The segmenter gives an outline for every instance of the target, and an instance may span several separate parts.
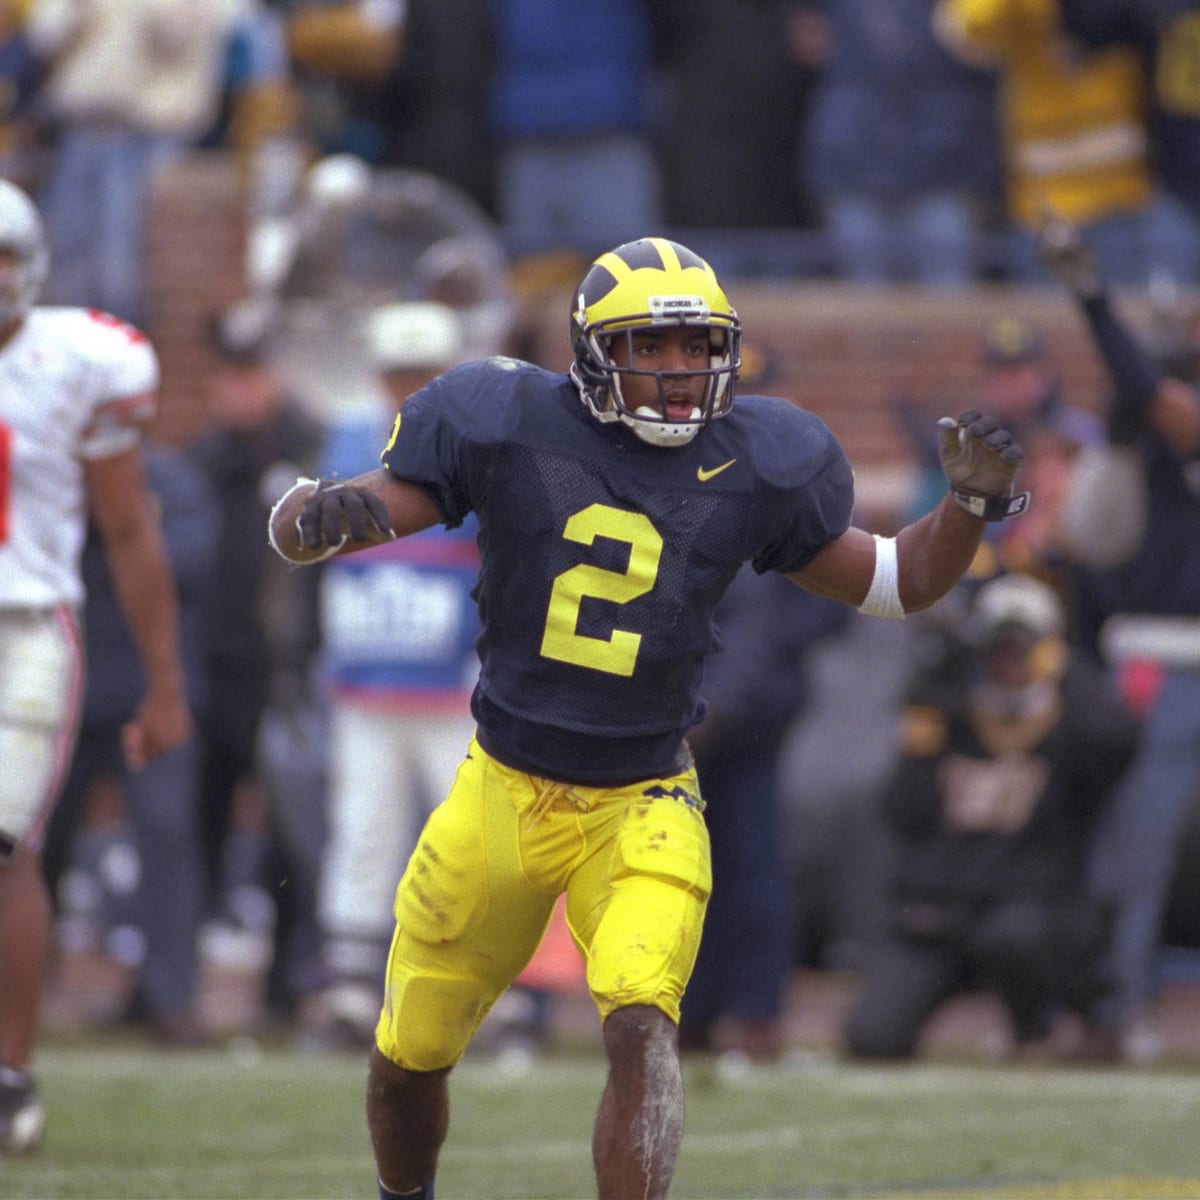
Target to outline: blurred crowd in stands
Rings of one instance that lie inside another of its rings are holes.
[[[592,0],[566,6],[545,0],[219,0],[203,5],[126,0],[4,0],[0,7],[0,169],[42,199],[57,249],[54,294],[101,305],[132,321],[145,319],[138,269],[146,180],[156,166],[195,148],[226,148],[240,156],[256,207],[267,213],[287,203],[297,175],[312,158],[344,151],[370,164],[430,172],[460,189],[496,221],[514,256],[570,248],[588,257],[647,229],[676,230],[724,272],[912,280],[951,287],[982,278],[1044,279],[1032,243],[1046,209],[1083,227],[1113,283],[1146,283],[1157,273],[1190,284],[1200,265],[1196,111],[1187,64],[1189,4],[988,0],[743,0]]]
[[[45,212],[52,264],[47,300],[100,307],[155,332],[144,272],[145,204],[155,169],[184,155],[225,150],[239,161],[251,231],[246,294],[328,285],[295,236],[297,205],[323,162],[323,196],[350,195],[376,172],[428,172],[492,229],[506,270],[568,254],[572,264],[645,232],[667,232],[707,256],[720,275],[960,288],[987,282],[1070,286],[1089,319],[1104,285],[1145,289],[1176,301],[1162,336],[1143,350],[1102,322],[1095,336],[1118,402],[1083,413],[1063,404],[1047,346],[1020,313],[981,332],[979,401],[1023,441],[1034,510],[989,538],[971,579],[931,616],[894,627],[814,605],[777,620],[772,582],[746,577],[721,614],[728,653],[713,676],[712,714],[695,741],[713,823],[715,889],[708,933],[681,1026],[688,1048],[777,1057],[786,977],[799,964],[855,969],[868,981],[847,1030],[853,1054],[907,1057],[931,1008],[956,991],[992,985],[1012,1003],[1016,1050],[1045,1047],[1063,1011],[1084,1024],[1089,1052],[1131,1062],[1154,1056],[1153,1004],[1168,892],[1200,778],[1200,696],[1200,577],[1175,565],[1200,562],[1200,444],[1151,413],[1164,379],[1195,383],[1197,314],[1181,301],[1200,280],[1200,86],[1185,57],[1200,40],[1200,2],[1093,0],[213,0],[0,0],[0,173],[27,187]],[[172,1044],[195,1042],[193,968],[203,927],[272,935],[269,1011],[290,1024],[313,995],[338,996],[338,971],[375,978],[391,914],[354,924],[356,896],[338,906],[321,874],[327,845],[360,856],[373,839],[399,846],[441,785],[438,768],[397,745],[375,770],[430,773],[385,835],[379,814],[348,815],[365,745],[385,753],[379,726],[413,719],[398,702],[362,706],[387,683],[346,674],[353,636],[334,643],[329,606],[373,585],[381,636],[402,638],[416,563],[374,563],[375,571],[282,573],[266,551],[266,511],[291,478],[345,456],[350,436],[387,434],[380,410],[349,412],[337,427],[294,399],[269,350],[285,336],[251,306],[213,325],[212,431],[183,456],[197,480],[177,515],[195,586],[199,743],[147,782],[171,792],[169,881],[139,869],[154,915],[171,929],[157,934],[126,907],[105,926],[141,932],[115,947],[144,973],[126,1014]],[[90,575],[93,691],[77,765],[47,856],[67,918],[89,909],[88,877],[116,905],[128,822],[165,814],[136,796],[114,800],[113,734],[127,702],[108,689],[103,581]],[[530,351],[503,322],[477,341],[437,325],[438,349],[393,356],[409,326],[384,349],[363,335],[364,373],[440,368],[471,352]],[[896,396],[897,428],[931,476],[912,493],[917,511],[942,487],[931,421]],[[1095,290],[1046,261],[1043,231],[1050,217],[1077,229],[1095,270]],[[1138,816],[1138,796],[1162,790],[1158,845]],[[1102,480],[1088,521],[1070,500],[1085,471]],[[453,262],[418,299],[453,306]],[[1153,723],[1161,688],[1178,697],[1168,729]],[[1014,575],[1032,586],[984,599],[988,584]],[[177,493],[189,475],[165,456],[159,474]],[[169,545],[177,498],[160,491]],[[1116,828],[1090,860],[1092,829]],[[446,704],[437,725],[455,726],[462,705]]]

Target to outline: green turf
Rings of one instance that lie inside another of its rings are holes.
[[[1167,1071],[1017,1069],[938,1064],[873,1069],[814,1058],[798,1064],[757,1069],[730,1081],[701,1066],[688,1066],[688,1122],[673,1195],[678,1200],[725,1197],[968,1197],[1094,1200],[1200,1197],[1200,1075]],[[34,1158],[0,1161],[0,1198],[208,1198],[375,1197],[374,1176],[363,1119],[364,1066],[347,1058],[292,1055],[243,1043],[227,1052],[164,1055],[136,1047],[49,1047],[40,1054],[40,1079],[50,1116],[46,1144]],[[438,1181],[438,1200],[586,1197],[593,1193],[588,1141],[603,1071],[600,1059],[582,1055],[552,1059],[515,1078],[480,1060],[466,1061],[454,1075],[452,1130]]]

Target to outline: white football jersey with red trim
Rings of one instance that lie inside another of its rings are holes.
[[[33,309],[12,341],[0,349],[0,608],[82,604],[84,590],[78,566],[87,527],[84,461],[121,454],[138,443],[142,426],[154,412],[160,373],[156,352],[142,332],[107,314],[81,308],[47,307]]]

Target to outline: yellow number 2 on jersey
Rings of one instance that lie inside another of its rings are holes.
[[[589,636],[576,632],[582,601],[588,597],[624,604],[649,592],[655,584],[663,545],[662,538],[645,515],[594,503],[567,519],[563,537],[588,546],[599,536],[630,545],[628,568],[623,573],[581,563],[560,574],[554,581],[541,648],[542,656],[590,669],[625,676],[633,675],[642,635],[615,628],[608,639]]]

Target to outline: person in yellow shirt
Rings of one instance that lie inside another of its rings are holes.
[[[31,0],[0,0],[0,176],[25,187],[35,183],[42,147],[39,141],[41,129],[34,117],[33,104],[40,78],[40,65],[24,34],[23,25]]]
[[[1181,274],[1177,232],[1166,233],[1150,162],[1144,71],[1134,50],[1120,45],[1091,52],[1063,30],[1058,0],[937,0],[933,18],[936,32],[953,52],[976,64],[991,64],[999,73],[999,117],[1006,172],[1007,216],[1014,235],[1010,275],[1020,281],[1045,280],[1036,258],[1036,230],[1049,211],[1077,225],[1104,265],[1106,277],[1120,284],[1145,284],[1159,271]]]

